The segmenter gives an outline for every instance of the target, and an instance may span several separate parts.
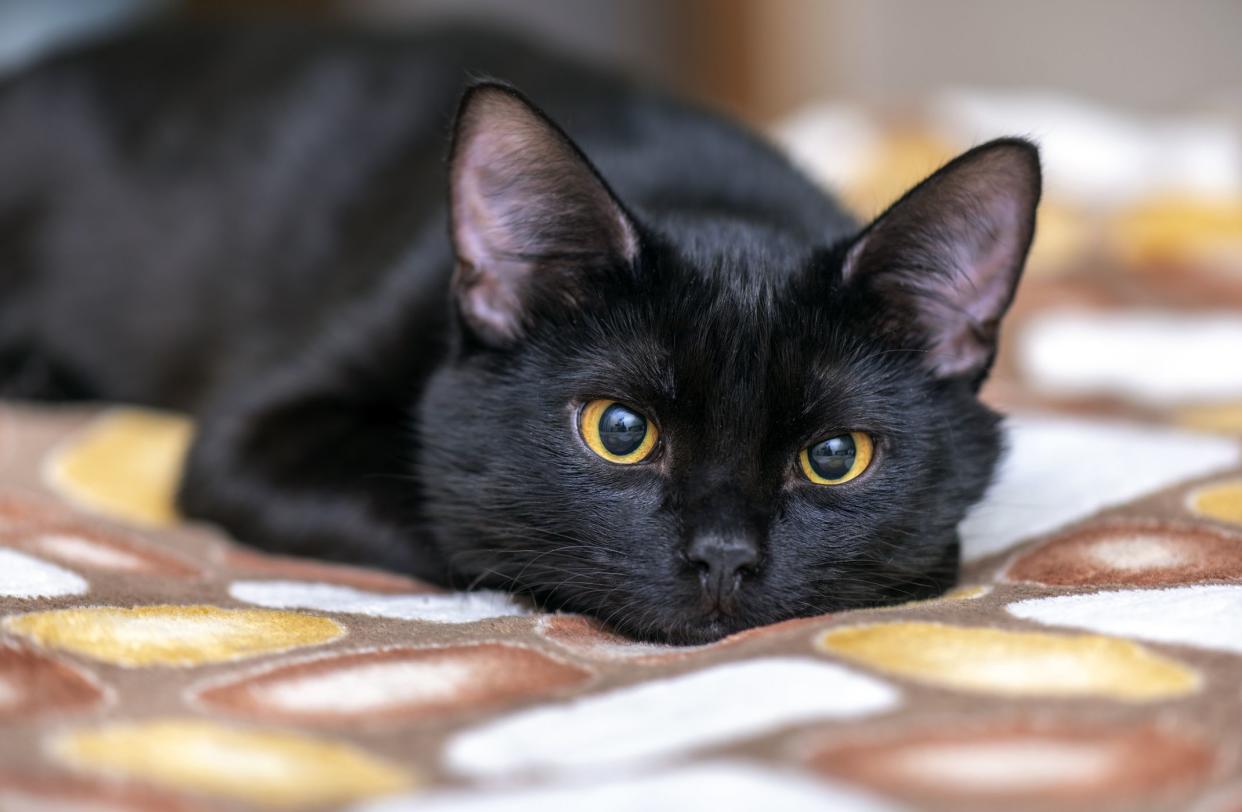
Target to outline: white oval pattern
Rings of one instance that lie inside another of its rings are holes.
[[[566,772],[654,762],[694,750],[770,733],[791,725],[831,719],[864,717],[895,707],[901,698],[896,688],[836,664],[800,658],[767,658],[740,661],[518,713],[461,733],[446,745],[446,765],[459,773],[476,776]]]
[[[87,581],[72,571],[19,552],[7,549],[0,549],[0,597],[27,598],[45,598],[86,594],[89,588]]]
[[[1152,642],[1193,646],[1242,654],[1242,586],[1204,584],[1163,589],[1125,590],[1073,595],[1061,595],[1022,601],[1009,605],[1006,609],[1014,616],[1050,625],[1076,628]]]
[[[290,581],[239,581],[230,586],[230,595],[239,601],[267,608],[288,609],[305,609],[397,619],[441,623],[467,623],[491,618],[526,615],[530,612],[505,593],[477,592],[439,594],[387,595],[333,584]]]

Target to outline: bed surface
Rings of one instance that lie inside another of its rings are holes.
[[[263,555],[205,525],[181,522],[169,497],[193,426],[183,417],[135,410],[0,404],[0,810],[366,809],[371,810],[653,809],[1012,810],[1242,810],[1242,217],[1239,204],[1156,197],[1104,211],[1059,186],[1052,167],[1039,240],[985,397],[1010,413],[1010,453],[995,487],[962,528],[966,558],[961,587],[940,600],[790,621],[691,649],[627,642],[581,616],[541,614],[503,594],[447,594],[394,574]],[[950,148],[926,134],[894,132],[879,145],[873,164],[891,171],[855,181],[852,200],[861,210],[914,178],[891,178],[893,167],[922,174]],[[812,129],[790,148],[804,156],[825,141]]]

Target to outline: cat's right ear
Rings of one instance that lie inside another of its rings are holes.
[[[964,378],[978,388],[995,357],[999,325],[1014,296],[1033,235],[1041,184],[1039,155],[1035,146],[1026,140],[1009,138],[988,142],[956,158],[896,202],[862,233],[846,254],[842,274],[846,283],[873,291],[889,311],[886,328],[913,349],[921,350],[926,367],[938,378]]]
[[[590,291],[585,271],[633,264],[638,250],[637,234],[627,214],[600,176],[569,138],[515,89],[503,84],[488,82],[473,85],[463,97],[456,119],[450,162],[451,232],[457,263],[453,283],[454,296],[467,329],[487,345],[503,346],[518,340],[529,325],[534,310],[549,303],[572,306]]]

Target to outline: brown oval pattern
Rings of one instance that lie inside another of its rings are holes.
[[[1015,558],[1003,575],[1006,580],[1052,586],[1160,586],[1197,583],[1205,581],[1242,579],[1242,535],[1206,526],[1157,521],[1130,520],[1104,523],[1066,532]]]
[[[50,713],[71,713],[92,709],[103,701],[104,693],[91,678],[67,663],[52,659],[29,649],[5,645],[0,647],[0,721],[17,720]]]
[[[596,659],[613,660],[624,660],[637,663],[656,661],[683,656],[694,651],[703,650],[703,646],[677,647],[639,642],[610,631],[597,621],[582,615],[568,614],[553,614],[538,619],[535,627],[538,634],[545,639],[579,656]]]
[[[1215,753],[1199,741],[1146,724],[1117,727],[1097,727],[1061,722],[1039,724],[1019,719],[966,730],[897,730],[867,739],[826,745],[811,754],[809,765],[819,772],[895,796],[921,802],[932,800],[989,809],[1010,803],[1049,803],[1057,808],[1173,797],[1202,785],[1215,768]]]
[[[554,614],[540,618],[536,624],[536,631],[541,637],[581,657],[604,660],[622,660],[630,664],[651,665],[683,660],[689,657],[726,650],[740,643],[777,637],[804,628],[817,627],[832,616],[827,615],[792,619],[765,626],[751,628],[733,634],[709,644],[690,646],[677,646],[647,643],[633,640],[610,631],[595,619],[573,614]]]
[[[72,515],[44,501],[10,493],[2,493],[0,497],[0,530],[14,529],[29,526],[41,526],[61,521]]]
[[[0,498],[0,544],[28,551],[42,558],[51,559],[76,569],[111,572],[129,575],[152,575],[174,577],[193,577],[200,574],[200,569],[181,555],[160,549],[126,534],[101,529],[65,510],[59,510],[34,500],[6,496]]]
[[[482,643],[431,648],[397,648],[347,654],[298,662],[198,689],[194,694],[199,704],[214,709],[255,718],[311,724],[402,722],[492,709],[527,699],[542,698],[583,684],[593,676],[588,670],[522,647],[499,643]]]
[[[31,552],[43,558],[52,559],[77,569],[111,572],[130,575],[154,575],[172,577],[192,577],[199,574],[199,570],[182,558],[130,539],[85,527],[72,528],[61,526],[39,531],[30,530],[8,535],[0,532],[0,542]]]

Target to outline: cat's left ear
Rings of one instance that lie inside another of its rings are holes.
[[[845,284],[866,286],[883,301],[890,329],[908,336],[926,352],[926,363],[936,377],[968,379],[977,387],[986,376],[995,354],[999,322],[1011,303],[1034,232],[1036,208],[1040,197],[1041,177],[1038,151],[1032,143],[1019,139],[1000,139],[977,147],[954,160],[905,195],[864,231],[847,253],[843,269]]]
[[[468,89],[459,107],[450,158],[451,228],[457,264],[452,288],[466,326],[485,343],[503,347],[521,336],[537,309],[550,303],[572,306],[589,292],[588,271],[632,265],[639,249],[634,225],[602,179],[570,138],[518,92],[504,84],[485,81]]]

